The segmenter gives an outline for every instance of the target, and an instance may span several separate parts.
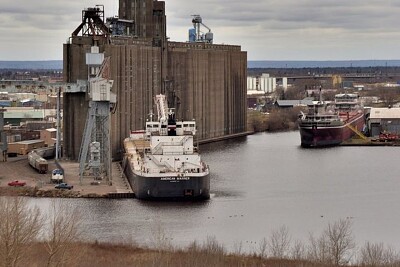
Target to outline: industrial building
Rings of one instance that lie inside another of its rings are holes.
[[[64,46],[64,82],[76,83],[89,77],[86,55],[94,47],[98,47],[99,53],[104,53],[104,57],[109,58],[109,79],[114,81],[112,91],[116,96],[117,103],[111,118],[111,147],[113,160],[117,160],[122,158],[122,143],[132,130],[142,130],[151,113],[156,113],[153,99],[156,94],[166,94],[169,107],[174,107],[178,119],[189,120],[195,119],[198,127],[197,136],[200,140],[217,138],[246,132],[246,97],[247,53],[241,50],[241,46],[212,44],[213,35],[208,27],[203,24],[200,16],[196,15],[192,20],[194,29],[190,29],[190,41],[182,43],[168,41],[166,34],[165,2],[150,0],[119,0],[119,16],[105,20],[103,5],[83,10],[81,23],[72,34],[69,40]],[[88,111],[88,94],[83,85],[64,90],[63,104],[64,110],[63,123],[64,157],[74,160],[78,159]],[[207,27],[207,33],[202,33],[199,27]]]
[[[55,146],[56,142],[57,135],[57,129],[53,128],[49,128],[40,131],[40,140],[43,140],[45,144],[45,146]]]
[[[371,108],[369,116],[367,123],[368,123],[368,128],[370,132],[370,136],[374,137],[379,135],[382,132],[392,133],[395,134],[400,134],[400,108]]]
[[[8,149],[7,153],[14,154],[25,155],[29,153],[31,151],[35,149],[40,148],[45,146],[45,142],[42,140],[24,140],[26,141],[22,141],[8,144]]]
[[[5,125],[12,124],[10,125],[18,126],[29,121],[43,121],[45,117],[45,110],[40,109],[26,108],[7,108],[7,111],[4,112],[4,119]]]

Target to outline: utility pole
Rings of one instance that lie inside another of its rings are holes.
[[[2,108],[4,107],[0,107],[0,145],[0,149],[2,152],[2,161],[7,161],[7,139],[6,134],[4,131],[4,115],[5,109]]]
[[[61,156],[60,149],[60,135],[61,137],[60,128],[61,121],[60,118],[60,111],[61,113],[60,106],[60,101],[61,91],[61,87],[59,87],[57,91],[57,123],[56,140],[56,152],[55,159],[58,160],[60,159],[60,154]]]

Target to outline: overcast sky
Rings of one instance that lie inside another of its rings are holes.
[[[191,26],[191,14],[201,14],[204,23],[214,32],[214,43],[220,43],[241,45],[243,50],[248,52],[248,60],[346,60],[369,59],[400,59],[400,0],[255,0],[166,0],[167,34],[172,41],[187,41],[187,31]],[[9,0],[1,0],[0,15],[0,60],[62,60],[62,45],[80,23],[82,9],[99,4],[105,5],[106,16],[118,15],[118,0]]]

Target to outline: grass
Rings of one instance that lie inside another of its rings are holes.
[[[224,251],[219,249],[215,249],[215,244],[209,244],[205,246],[190,246],[186,249],[168,250],[156,250],[138,247],[134,245],[121,244],[101,243],[96,242],[92,243],[75,243],[75,251],[80,251],[80,256],[70,257],[68,261],[60,265],[63,266],[89,267],[94,266],[100,267],[117,266],[159,266],[172,267],[189,266],[193,267],[214,266],[269,266],[274,267],[283,266],[287,267],[296,266],[310,267],[313,266],[322,266],[311,262],[295,260],[265,259],[255,255],[238,255],[228,254]],[[29,256],[21,261],[21,266],[45,266],[47,257],[44,243],[36,243],[29,247]]]

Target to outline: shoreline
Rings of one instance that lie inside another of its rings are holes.
[[[10,187],[0,186],[0,196],[7,196],[11,197],[16,196],[37,197],[50,198],[111,198],[109,193],[104,195],[93,193],[82,194],[79,191],[55,189],[47,190],[40,189],[36,187],[25,186],[23,187]]]

